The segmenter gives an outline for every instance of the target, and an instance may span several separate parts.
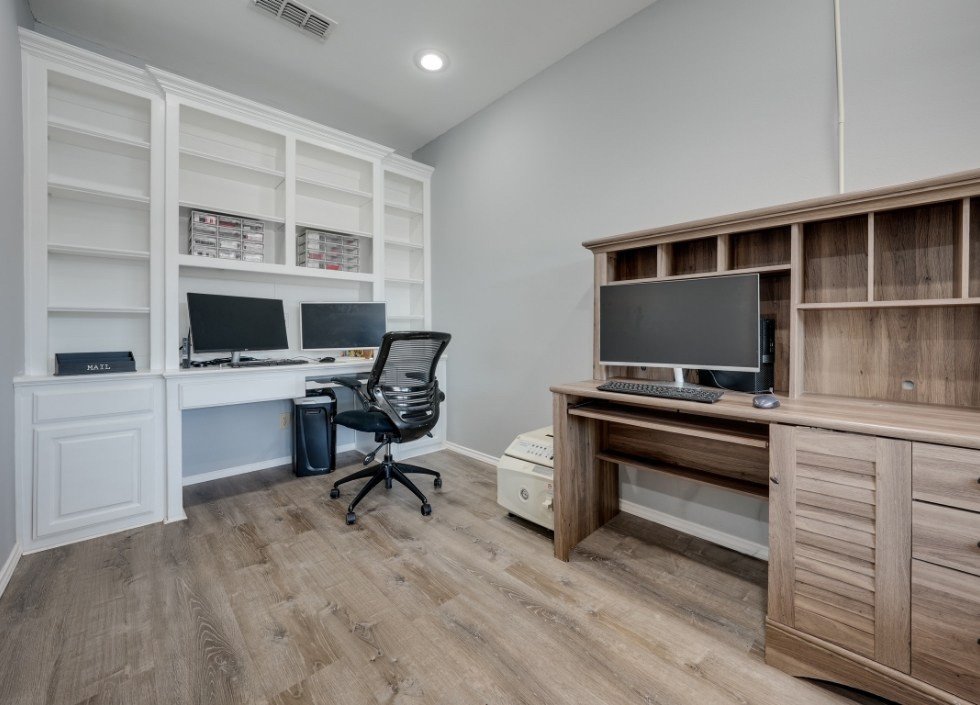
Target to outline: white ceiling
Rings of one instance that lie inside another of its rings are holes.
[[[385,144],[408,155],[576,49],[655,1],[645,0],[300,0],[338,23],[326,43],[308,36],[254,8],[251,0],[29,0],[39,23],[141,59],[145,62]],[[439,74],[425,74],[413,64],[417,50],[433,47],[449,55],[450,68]]]

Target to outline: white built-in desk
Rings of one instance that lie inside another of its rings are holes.
[[[329,384],[331,377],[343,376],[367,377],[374,361],[356,359],[278,367],[212,367],[72,377],[30,376],[15,378],[18,535],[24,552],[35,551],[159,521],[172,522],[186,518],[183,506],[183,411],[304,397],[309,383]],[[444,437],[445,409],[432,437],[398,448],[401,458],[440,449]],[[356,447],[366,450],[373,439],[373,434],[358,434]],[[446,388],[445,357],[436,372],[441,385]]]
[[[308,382],[327,382],[337,376],[367,376],[373,364],[371,360],[348,360],[331,363],[317,363],[278,367],[249,367],[243,368],[221,367],[191,368],[165,372],[163,376],[166,384],[167,448],[168,465],[165,521],[171,522],[186,518],[183,508],[182,490],[183,482],[183,432],[182,413],[186,410],[299,398],[305,396]]]

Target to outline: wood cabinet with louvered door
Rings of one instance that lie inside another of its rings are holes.
[[[905,673],[910,670],[911,459],[911,444],[904,441],[775,424],[771,428],[769,619]]]

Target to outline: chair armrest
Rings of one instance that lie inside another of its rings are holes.
[[[371,401],[367,394],[364,390],[363,385],[356,377],[333,377],[329,381],[350,389],[354,391],[355,395],[367,411],[371,405]]]

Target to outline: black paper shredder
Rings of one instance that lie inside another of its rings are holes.
[[[335,469],[336,457],[336,427],[334,422],[337,406],[336,396],[331,389],[318,390],[317,396],[310,396],[294,400],[294,446],[293,457],[294,471],[297,476],[312,476],[330,473]]]

